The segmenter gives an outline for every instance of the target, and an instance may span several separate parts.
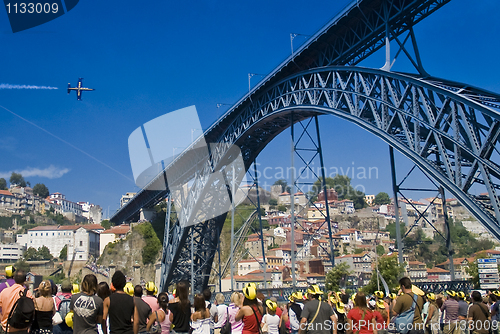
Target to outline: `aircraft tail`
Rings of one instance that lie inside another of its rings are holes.
[[[69,82],[68,85],[67,93],[70,94],[70,91],[71,85]]]

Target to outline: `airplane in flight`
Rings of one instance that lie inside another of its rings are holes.
[[[79,78],[77,86],[72,88],[70,83],[68,83],[68,86],[67,91],[69,95],[71,90],[75,90],[77,93],[77,100],[81,101],[81,97],[82,91],[91,91],[96,90],[91,88],[86,88],[82,86],[82,82],[83,78]]]

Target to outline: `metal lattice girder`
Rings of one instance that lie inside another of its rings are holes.
[[[354,0],[344,9],[299,48],[243,97],[204,133],[204,140],[208,143],[217,143],[221,133],[231,124],[238,121],[243,109],[253,105],[253,95],[267,91],[273,85],[289,76],[307,69],[330,65],[355,65],[384,46],[387,27],[390,32],[389,38],[393,39],[408,31],[411,27],[443,6],[451,0]],[[137,219],[140,210],[145,207],[152,207],[169,195],[169,189],[165,179],[165,174],[161,173],[109,219],[116,224],[126,221]],[[193,150],[185,150],[173,163],[165,168],[171,172],[173,166],[177,172],[183,171],[178,175],[169,174],[169,183],[183,184],[192,178],[197,170],[197,157],[193,156]],[[273,131],[272,127],[264,130]]]
[[[348,120],[371,132],[397,149],[454,195],[495,237],[500,238],[497,188],[499,187],[500,169],[496,161],[490,159],[492,152],[498,149],[500,95],[466,87],[461,90],[454,89],[448,84],[438,84],[435,78],[431,81],[411,76],[378,70],[350,67],[331,67],[312,70],[295,75],[277,84],[254,98],[254,103],[243,110],[233,123],[220,135],[219,144],[196,177],[190,192],[191,203],[196,203],[196,196],[208,178],[202,173],[210,173],[227,163],[230,148],[236,145],[241,148],[246,168],[266,145],[278,134],[290,126],[289,113],[294,111],[294,122],[320,114],[332,114]],[[488,207],[468,192],[472,183],[484,188],[492,204]],[[454,152],[460,152],[459,161]],[[178,270],[172,267],[168,270]],[[461,87],[457,84],[452,87]]]

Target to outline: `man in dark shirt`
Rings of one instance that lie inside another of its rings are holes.
[[[151,308],[143,299],[142,301],[143,290],[141,285],[136,285],[134,289],[134,302],[135,306],[134,313],[134,319],[138,319],[138,321],[134,321],[134,334],[143,333],[148,333],[147,328],[146,330],[147,325],[147,321],[151,313]]]
[[[468,321],[472,334],[488,334],[488,328],[490,328],[489,319],[488,321],[490,315],[488,309],[487,305],[482,302],[481,294],[477,291],[472,291],[471,297],[473,302],[470,306],[468,312]]]
[[[317,285],[312,285],[307,289],[309,301],[304,307],[301,313],[301,319],[298,334],[304,334],[307,330],[307,334],[331,334],[333,329],[333,334],[337,334],[336,317],[331,306],[327,303],[319,300],[320,295],[323,293]]]
[[[398,315],[408,310],[412,307],[414,300],[414,294],[412,291],[412,285],[411,281],[408,277],[404,277],[399,280],[400,288],[403,294],[396,299],[396,302],[393,308],[393,312]],[[424,328],[421,313],[423,307],[424,301],[421,296],[417,295],[414,316],[412,325],[409,330],[408,334],[424,334]]]

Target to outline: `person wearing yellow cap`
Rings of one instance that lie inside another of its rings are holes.
[[[159,306],[157,298],[155,296],[157,289],[157,288],[154,282],[151,281],[146,283],[145,287],[146,293],[147,294],[142,297],[142,300],[146,302],[150,307],[152,312],[159,310],[160,306]]]
[[[270,334],[279,334],[279,330],[280,318],[276,313],[276,310],[278,307],[277,303],[273,301],[268,299],[265,303],[267,309],[267,313],[263,316],[261,324],[262,328],[265,328],[267,325],[267,332]]]
[[[424,323],[424,328],[429,329],[432,334],[438,334],[440,326],[439,321],[439,309],[436,303],[436,295],[433,293],[429,293],[426,295],[428,302],[429,300],[429,306],[427,316]]]
[[[465,300],[465,293],[462,291],[458,291],[457,294],[459,308],[458,311],[458,315],[460,326],[462,333],[464,333],[467,326],[466,324],[468,308],[469,306]]]
[[[321,330],[325,323],[331,322],[333,329],[333,333],[336,334],[336,324],[337,318],[333,311],[332,307],[327,303],[320,300],[320,297],[323,293],[318,285],[311,285],[307,290],[309,301],[305,306],[301,314],[301,319],[299,329],[299,334],[303,334],[307,329],[307,333],[330,333],[330,331]]]
[[[260,326],[264,312],[263,307],[258,303],[257,298],[257,291],[252,285],[248,285],[243,288],[243,292],[244,296],[243,305],[238,312],[235,317],[236,321],[242,320],[243,324],[243,328],[242,332],[245,334],[258,334]]]
[[[15,283],[13,277],[15,270],[14,266],[10,266],[12,265],[5,267],[5,279],[1,280],[0,287],[0,292],[4,289],[8,287],[13,286]]]
[[[299,330],[300,323],[302,311],[304,307],[304,304],[302,303],[303,299],[302,292],[298,291],[300,292],[294,292],[291,297],[292,297],[291,302],[288,313],[289,317],[291,330],[291,334],[297,334]]]
[[[415,308],[413,320],[411,324],[407,324],[407,329],[418,329],[423,331],[423,321],[421,311],[423,307],[424,301],[422,297],[412,291],[412,285],[411,280],[407,277],[402,277],[399,281],[400,288],[403,294],[398,297],[395,304],[393,308],[393,313],[399,315],[412,308],[413,307]],[[413,334],[411,330],[409,334]]]
[[[452,290],[448,290],[445,292],[446,300],[441,307],[441,311],[445,312],[444,321],[445,325],[442,331],[444,334],[459,333],[460,331],[458,320],[459,320],[458,314],[459,308],[458,298],[456,292]]]

